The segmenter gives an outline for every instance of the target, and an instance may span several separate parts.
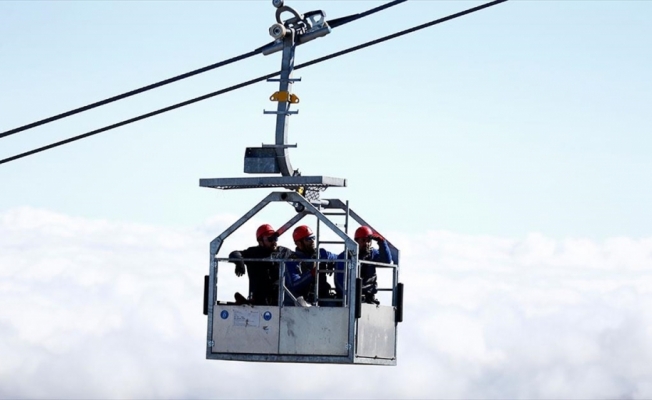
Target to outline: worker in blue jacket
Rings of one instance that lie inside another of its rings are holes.
[[[359,261],[369,261],[390,264],[393,262],[390,250],[388,245],[384,238],[367,226],[361,226],[355,231],[354,238],[358,245],[358,257]],[[360,263],[360,277],[362,281],[362,301],[371,304],[381,304],[375,297],[377,290],[377,279],[376,266],[370,264]],[[337,298],[341,298],[344,291],[344,272],[335,273],[335,279]],[[336,271],[344,271],[345,263],[339,262],[336,266]],[[371,245],[372,240],[377,242],[379,249],[375,249]],[[338,259],[346,259],[346,255],[344,251],[338,257]]]
[[[296,298],[303,297],[304,300],[310,303],[314,303],[316,291],[320,299],[319,306],[332,306],[333,304],[327,300],[334,298],[334,293],[331,292],[331,287],[327,280],[326,273],[320,273],[318,280],[318,289],[315,290],[315,276],[317,273],[318,265],[321,264],[323,269],[334,269],[337,255],[321,248],[317,258],[316,249],[315,236],[310,228],[306,224],[296,228],[293,232],[293,239],[296,245],[296,250],[289,259],[286,264],[285,285]],[[315,259],[334,260],[331,262],[324,262],[318,263],[310,260]],[[286,297],[286,304],[292,304],[288,302]]]

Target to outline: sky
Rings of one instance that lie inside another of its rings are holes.
[[[0,166],[0,398],[647,398],[651,398],[652,270],[652,177],[652,117],[645,111],[652,100],[652,31],[646,18],[652,11],[649,1],[512,1],[296,72],[300,114],[290,120],[291,161],[304,174],[347,178],[347,188],[329,188],[322,197],[343,199],[401,250],[401,279],[406,286],[405,322],[399,326],[398,367],[257,364],[204,360],[206,319],[200,309],[209,242],[266,195],[267,190],[221,191],[199,187],[199,178],[242,177],[244,148],[274,141],[274,118],[263,114],[275,85],[262,83]],[[270,1],[38,1],[1,1],[0,12],[0,132],[250,51],[268,42],[274,11]],[[279,55],[256,57],[104,107],[1,139],[0,159],[276,71],[281,63]],[[481,4],[476,1],[411,1],[336,30],[296,50],[299,63]],[[332,19],[371,8],[379,1],[297,1],[286,3],[303,12],[322,8]],[[226,250],[249,247],[257,223],[278,224],[292,216],[290,207],[266,211],[224,245]],[[246,280],[224,273],[224,294],[246,287]]]

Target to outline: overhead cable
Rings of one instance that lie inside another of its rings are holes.
[[[279,75],[281,72],[275,72],[260,77],[207,94],[148,113],[107,126],[99,129],[26,152],[4,159],[0,160],[0,165],[12,161],[85,138],[119,127],[179,108],[204,100],[238,89],[254,84]],[[454,14],[411,28],[368,42],[297,65],[294,69],[297,70],[303,68],[386,41],[429,27],[502,3],[509,0],[497,0]]]
[[[142,93],[174,82],[205,72],[254,56],[262,52],[262,48],[207,66],[158,82],[118,95],[81,107],[50,117],[13,129],[0,133],[0,138],[11,135],[73,115],[104,105]]]
[[[391,2],[390,2],[369,10],[362,13],[355,14],[345,17],[343,17],[327,21],[328,25],[332,28],[335,28],[345,24],[367,16],[394,6],[402,3],[408,0],[396,0]]]
[[[0,161],[1,164],[25,157],[34,154],[56,147],[76,141],[113,129],[135,122],[166,112],[192,104],[213,97],[271,78],[280,74],[280,72],[276,72],[254,79],[223,89],[192,99],[154,111],[129,119],[67,139],[7,158]]]
[[[0,133],[0,138],[8,136],[30,129],[89,110],[120,100],[154,89],[212,70],[237,62],[262,53],[269,47],[273,46],[276,42],[273,42],[247,53],[222,61],[170,78],[118,95],[99,101],[50,117]],[[408,0],[394,0],[394,1],[366,11],[362,13],[352,15],[336,19],[332,21],[330,26],[334,28],[391,7],[404,2]]]
[[[294,68],[297,69],[309,66],[349,53],[377,44],[423,29],[478,11],[507,1],[509,0],[496,0],[491,2],[478,6],[426,23],[377,39],[325,56],[312,60]]]

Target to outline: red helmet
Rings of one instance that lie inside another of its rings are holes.
[[[365,238],[373,235],[374,234],[371,228],[370,228],[366,226],[361,226],[355,231],[354,238],[356,240],[360,238]]]
[[[297,242],[308,237],[313,236],[313,232],[312,231],[309,227],[305,225],[302,225],[298,227],[293,231],[293,239],[296,243]]]
[[[256,232],[256,236],[257,240],[264,236],[269,236],[275,233],[275,232],[271,225],[267,224],[263,224],[258,228]]]

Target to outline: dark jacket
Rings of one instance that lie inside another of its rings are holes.
[[[246,269],[249,279],[249,298],[254,305],[278,305],[278,292],[279,264],[276,262],[260,261],[245,261]],[[274,251],[261,246],[253,246],[241,251],[235,251],[230,254],[228,258],[261,259],[278,259],[287,258],[292,252],[290,249],[280,246]]]

